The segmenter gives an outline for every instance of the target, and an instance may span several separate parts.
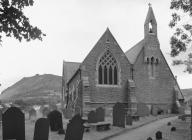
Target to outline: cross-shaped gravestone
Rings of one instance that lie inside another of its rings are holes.
[[[35,127],[33,140],[48,140],[49,134],[49,122],[47,118],[41,118],[37,120],[35,124]]]
[[[2,120],[2,126],[3,140],[13,139],[18,140],[25,140],[25,118],[24,114],[19,108],[15,107],[11,107],[3,113]]]
[[[83,138],[84,129],[84,125],[83,125],[85,121],[83,120],[79,114],[78,114],[74,116],[70,121],[67,126],[67,128],[65,138],[64,140],[82,140]]]

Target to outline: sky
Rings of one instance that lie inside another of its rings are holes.
[[[62,75],[62,61],[82,62],[85,57],[94,46],[108,26],[123,51],[126,51],[138,42],[144,38],[144,23],[148,9],[148,3],[151,2],[158,26],[158,36],[161,49],[167,60],[173,72],[178,78],[178,82],[181,88],[191,88],[192,76],[183,72],[184,68],[183,66],[171,66],[172,58],[169,56],[170,50],[169,40],[172,32],[168,25],[171,18],[170,1],[172,0],[53,0],[55,1],[47,0],[35,0],[34,6],[28,7],[24,10],[27,17],[29,17],[31,24],[40,28],[46,35],[42,41],[20,42],[13,38],[3,38],[3,42],[0,48],[0,83],[2,84],[0,87],[0,92],[24,77],[30,77],[39,74],[49,74]]]

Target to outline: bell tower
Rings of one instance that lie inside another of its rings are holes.
[[[149,2],[149,7],[146,19],[144,25],[144,31],[145,37],[150,36],[152,35],[157,37],[157,24],[154,14],[153,10],[150,3]]]
[[[146,19],[144,25],[144,63],[148,64],[149,72],[150,77],[154,77],[154,76],[156,72],[156,67],[157,69],[160,62],[160,46],[157,34],[157,24],[151,4],[149,4],[149,7]]]

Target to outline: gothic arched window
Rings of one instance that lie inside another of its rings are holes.
[[[117,85],[118,83],[118,69],[117,62],[113,55],[112,54],[109,50],[107,50],[100,59],[99,62],[98,71],[97,69],[98,73],[98,82],[99,84],[112,85]]]
[[[148,65],[150,61],[148,57],[147,58],[147,63]]]

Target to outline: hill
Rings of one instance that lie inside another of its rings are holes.
[[[49,74],[39,75],[37,73],[37,75],[30,77],[25,77],[11,86],[6,89],[1,93],[0,98],[0,99],[5,100],[12,100],[21,99],[25,100],[34,99],[42,99],[40,98],[46,99],[50,99],[54,97],[56,98],[60,98],[61,92],[61,85],[62,77],[60,76],[53,75]]]

